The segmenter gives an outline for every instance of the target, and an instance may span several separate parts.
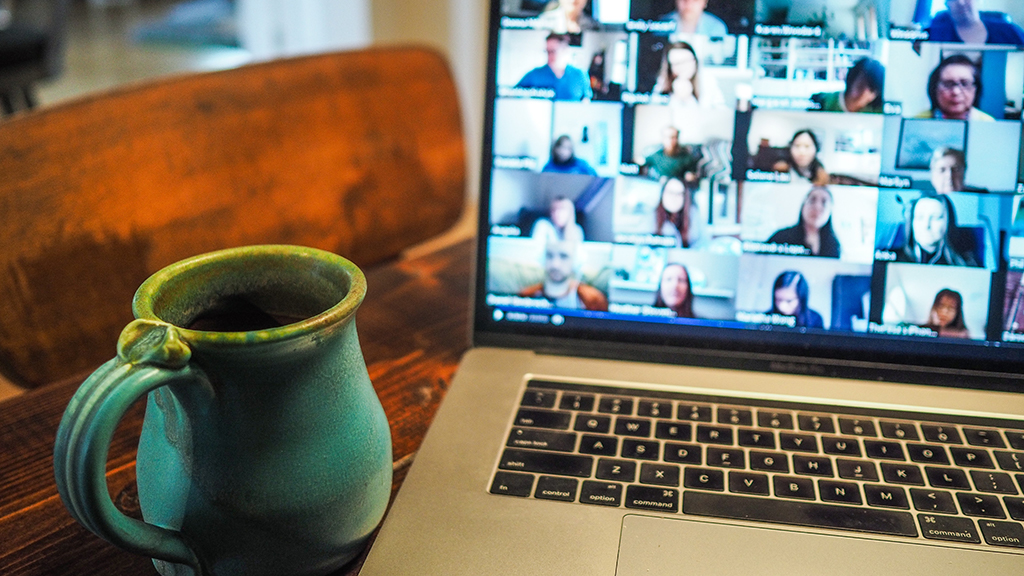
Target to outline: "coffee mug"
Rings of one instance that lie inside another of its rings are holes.
[[[357,339],[354,316],[366,292],[365,277],[353,263],[329,252],[294,246],[253,246],[213,252],[170,265],[146,280],[136,293],[132,307],[136,318],[120,335],[116,356],[87,379],[71,400],[57,434],[54,465],[59,494],[74,517],[94,533],[120,547],[151,557],[163,576],[319,575],[334,571],[357,555],[382,517],[389,500],[392,476],[390,428],[371,383]],[[108,449],[115,426],[134,401],[149,394],[137,458],[138,494],[144,522],[118,512],[108,493],[105,472]]]

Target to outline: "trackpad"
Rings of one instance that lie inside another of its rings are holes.
[[[867,574],[941,574],[948,576],[1013,573],[1012,567],[1020,568],[1021,556],[984,551],[957,550],[924,544],[916,540],[909,540],[905,543],[870,540],[862,538],[801,533],[773,527],[759,528],[736,526],[706,521],[626,515],[622,523],[616,576],[727,576],[746,575],[769,576],[793,576],[797,574],[827,574],[831,576],[863,576]]]

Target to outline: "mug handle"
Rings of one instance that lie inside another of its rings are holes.
[[[117,546],[150,557],[192,567],[197,574],[204,574],[199,558],[179,531],[164,528],[128,517],[119,511],[110,498],[105,474],[109,448],[115,428],[131,405],[152,390],[175,382],[203,380],[196,369],[189,365],[191,351],[171,324],[147,320],[134,320],[122,332],[117,345],[118,356],[103,365],[84,382],[69,403],[58,429],[54,451],[54,472],[60,497],[74,518],[95,534]]]

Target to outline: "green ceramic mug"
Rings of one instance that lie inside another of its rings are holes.
[[[169,266],[143,282],[132,303],[136,319],[123,330],[115,357],[86,380],[69,404],[57,434],[54,465],[59,494],[74,517],[93,532],[120,547],[151,557],[162,575],[315,575],[333,572],[358,554],[385,511],[391,488],[391,440],[387,419],[368,377],[355,330],[354,315],[365,294],[366,280],[354,263],[322,250],[290,246],[252,246],[205,254]],[[105,471],[109,443],[118,421],[134,401],[149,394],[137,460],[138,491],[144,522],[125,516],[114,507],[107,490]]]

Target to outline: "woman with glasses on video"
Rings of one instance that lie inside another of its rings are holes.
[[[994,117],[976,108],[981,96],[982,90],[980,72],[974,61],[962,54],[954,54],[943,59],[929,77],[928,94],[931,104],[931,108],[917,115],[918,118],[926,118],[993,121]]]

